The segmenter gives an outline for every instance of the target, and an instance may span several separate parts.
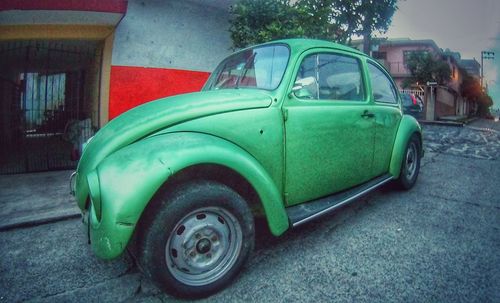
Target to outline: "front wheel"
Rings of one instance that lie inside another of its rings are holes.
[[[420,159],[421,161],[420,152],[421,148],[420,146],[420,142],[416,135],[413,135],[410,139],[407,145],[403,158],[400,175],[397,182],[400,187],[404,189],[409,189],[413,187],[416,182],[419,173],[420,167]]]
[[[182,297],[196,298],[211,295],[229,284],[238,273],[253,248],[254,238],[254,224],[252,214],[245,200],[230,188],[222,184],[204,181],[182,185],[171,193],[158,197],[160,203],[155,205],[164,205],[153,214],[147,214],[153,217],[145,222],[143,238],[140,249],[141,251],[139,260],[146,275],[153,279],[160,287],[169,293]]]

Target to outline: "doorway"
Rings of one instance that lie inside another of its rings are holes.
[[[25,40],[21,41],[0,41],[0,174],[33,172],[75,168],[80,154],[82,144],[99,128],[100,88],[103,42],[92,40]]]

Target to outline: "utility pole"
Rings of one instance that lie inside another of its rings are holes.
[[[483,60],[486,59],[486,60],[489,59],[494,60],[495,53],[491,51],[481,51],[481,74],[480,81],[481,89],[483,89],[483,82],[484,75]]]

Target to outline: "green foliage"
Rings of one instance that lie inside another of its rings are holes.
[[[481,89],[481,86],[479,80],[475,78],[468,75],[466,71],[463,71],[464,75],[465,75],[462,82],[460,89],[462,96],[469,100],[478,103],[478,109],[477,114],[482,117],[486,116],[490,113],[489,108],[493,105],[493,101],[491,97]]]
[[[232,17],[230,30],[234,48],[242,48],[248,45],[255,44],[283,37],[283,38],[299,36],[303,36],[303,30],[297,23],[297,12],[292,8],[287,0],[274,1],[266,0],[241,0],[231,9]]]
[[[490,108],[493,104],[493,101],[491,97],[487,94],[483,92],[482,92],[478,98],[477,100],[478,108],[478,115],[482,117],[486,117],[486,116],[490,115]]]
[[[234,48],[240,48],[277,39],[292,38],[314,38],[345,43],[355,34],[360,35],[377,31],[385,32],[390,25],[392,16],[397,8],[397,0],[299,0],[295,1],[287,0],[239,0],[233,7],[231,11],[232,15],[230,30]]]
[[[466,74],[462,81],[460,89],[461,95],[469,100],[473,101],[477,101],[481,95],[482,94],[482,90],[479,82],[480,81]]]
[[[411,74],[411,77],[405,80],[403,84],[406,87],[413,83],[425,83],[428,81],[435,81],[439,83],[437,84],[443,85],[451,79],[451,71],[449,65],[445,61],[438,59],[434,58],[433,55],[427,52],[412,52],[408,57],[406,62],[406,66]]]

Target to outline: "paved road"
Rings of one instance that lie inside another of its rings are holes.
[[[402,192],[386,187],[316,222],[288,232],[282,237],[276,239],[264,231],[259,232],[255,253],[239,278],[227,289],[201,302],[236,302],[240,301],[271,302],[500,302],[500,179],[499,139],[496,132],[453,127],[424,126],[427,152],[417,185],[410,192]],[[90,251],[79,221],[75,219],[34,227],[0,232],[0,302],[24,301],[47,302],[66,302],[70,301],[93,302],[107,301],[168,302],[176,300],[161,293],[141,275],[127,256],[115,261],[107,262],[96,259]]]

